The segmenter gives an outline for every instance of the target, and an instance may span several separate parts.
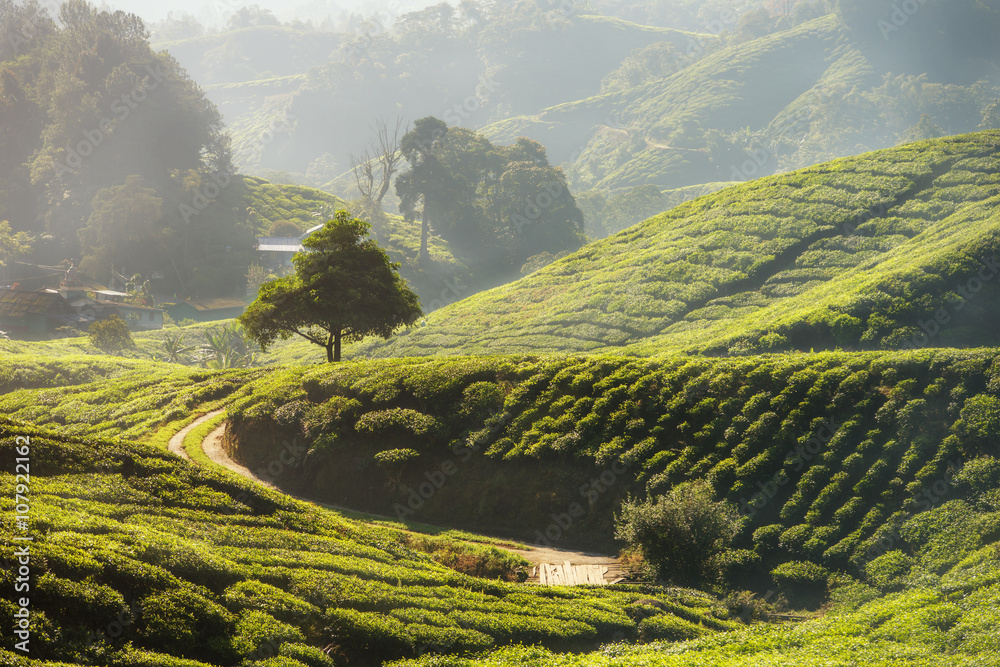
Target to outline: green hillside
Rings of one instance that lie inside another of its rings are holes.
[[[993,345],[997,343],[995,274],[990,267],[997,248],[995,206],[1000,189],[994,170],[1000,132],[986,132],[901,146],[744,184],[694,200],[581,250],[517,282],[479,294],[431,314],[425,327],[401,333],[389,341],[372,341],[357,346],[355,355],[398,356],[433,354],[614,351],[645,356],[667,352],[740,354],[757,351],[828,349],[886,349],[947,345]]]
[[[746,664],[747,656],[781,665],[878,664],[975,665],[994,661],[1000,524],[997,508],[1000,367],[994,350],[929,350],[913,353],[778,355],[740,359],[500,358],[377,361],[260,372],[116,371],[110,363],[72,368],[41,364],[5,381],[2,411],[59,428],[58,433],[7,420],[2,426],[6,448],[17,434],[32,437],[32,484],[37,582],[32,600],[38,652],[32,657],[81,664],[148,665],[253,664],[268,649],[306,665],[331,665],[309,647],[329,649],[335,664],[374,664],[393,657],[474,652],[510,644],[540,645],[464,660],[425,657],[410,665],[611,664],[689,665]],[[742,524],[726,560],[726,586],[749,589],[792,608],[830,596],[825,617],[793,626],[759,625],[741,631],[736,611],[693,592],[650,588],[540,589],[473,578],[442,568],[406,546],[397,533],[354,523],[219,474],[190,467],[152,448],[126,443],[157,433],[157,424],[225,403],[237,456],[259,468],[302,439],[311,444],[306,468],[287,468],[275,479],[282,487],[371,509],[410,508],[403,520],[440,520],[496,528],[518,526],[538,543],[570,546],[610,535],[613,514],[625,493],[653,496],[688,480],[703,479],[741,510]],[[416,504],[407,494],[437,474],[445,480]],[[401,446],[417,454],[400,468],[379,463]],[[635,609],[636,599],[660,599],[671,616]],[[685,643],[598,646],[611,640],[659,639]],[[191,627],[184,614],[194,613],[203,623]]]
[[[427,556],[405,547],[397,533],[352,522],[326,511],[258,488],[231,476],[195,468],[157,449],[117,441],[61,435],[4,418],[0,423],[0,448],[11,462],[17,456],[30,459],[30,488],[16,491],[29,498],[31,514],[27,530],[15,524],[15,476],[2,475],[5,535],[31,535],[29,609],[31,621],[30,660],[4,646],[0,651],[4,664],[19,666],[74,664],[197,667],[203,665],[279,665],[286,667],[381,664],[383,660],[426,653],[466,653],[514,643],[538,643],[556,649],[589,648],[616,635],[636,634],[638,625],[630,603],[651,596],[675,611],[677,625],[718,631],[735,627],[722,606],[694,592],[603,590],[565,592],[474,578],[437,565]],[[13,591],[16,560],[8,548],[1,558],[3,586]],[[18,609],[6,595],[0,606],[9,619]]]

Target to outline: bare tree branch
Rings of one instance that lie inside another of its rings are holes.
[[[359,192],[369,205],[374,204],[373,195],[375,188],[375,166],[369,149],[367,149],[359,156],[351,154],[350,158],[352,170],[354,175]]]
[[[400,164],[404,159],[400,147],[401,138],[407,129],[403,124],[403,117],[397,117],[395,124],[391,129],[388,121],[383,118],[378,119],[375,126],[376,136],[371,143],[371,148],[377,156],[380,172],[381,183],[373,202],[378,211],[382,211],[382,202],[391,185],[393,177],[398,170]]]

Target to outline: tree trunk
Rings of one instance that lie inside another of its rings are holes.
[[[334,340],[333,338],[333,334],[329,334],[325,347],[327,354],[327,358],[329,364],[335,361],[334,357],[333,344]]]
[[[426,262],[428,257],[429,218],[429,207],[426,195],[424,196],[424,204],[421,216],[422,221],[421,228],[421,241],[420,250],[418,256],[418,261],[422,262]]]
[[[341,346],[342,334],[341,330],[337,330],[334,335],[333,362],[337,362],[341,361]]]

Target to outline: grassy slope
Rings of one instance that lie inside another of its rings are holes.
[[[572,656],[558,655],[544,649],[512,648],[477,658],[441,660],[433,657],[392,663],[393,667],[510,667],[527,664],[540,667],[617,667],[624,664],[648,667],[741,667],[745,665],[767,665],[771,667],[851,667],[862,664],[872,667],[894,667],[901,665],[946,667],[991,665],[1000,660],[997,638],[998,608],[1000,601],[1000,561],[997,544],[983,546],[984,539],[970,539],[960,548],[964,558],[938,575],[915,568],[884,578],[886,588],[880,592],[863,584],[849,583],[840,591],[845,603],[822,619],[785,627],[763,626],[680,643],[661,643],[644,646],[614,644],[592,654]],[[965,519],[972,514],[954,505],[929,512],[935,521],[948,522],[963,514]],[[954,546],[947,541],[932,539],[916,546],[916,559],[926,559],[933,551]],[[996,523],[996,515],[978,520]]]
[[[274,184],[260,178],[247,176],[242,178],[247,187],[245,202],[254,212],[254,220],[256,231],[265,236],[267,228],[274,222],[285,221],[295,224],[303,231],[326,221],[319,213],[323,211],[335,211],[346,207],[345,202],[340,198],[317,189],[287,184]]]
[[[997,340],[992,311],[997,287],[988,281],[980,294],[959,309],[955,289],[977,275],[980,259],[994,255],[997,220],[994,207],[1000,186],[993,170],[1000,132],[986,132],[908,145],[830,162],[789,174],[765,178],[694,200],[585,248],[517,282],[479,294],[431,314],[424,328],[401,333],[388,342],[370,341],[355,348],[355,354],[386,356],[477,353],[618,351],[646,355],[668,352],[714,352],[847,347],[898,348],[915,337],[920,345],[919,324],[952,302],[952,321],[933,344],[995,344]]]
[[[708,478],[719,495],[737,504],[748,518],[736,546],[756,552],[758,577],[785,560],[802,559],[856,574],[889,519],[922,509],[922,493],[979,455],[996,455],[1000,434],[991,415],[999,374],[994,350],[928,350],[908,353],[777,355],[748,358],[631,360],[619,357],[553,358],[498,357],[386,360],[283,371],[249,385],[229,402],[230,430],[239,457],[251,467],[267,463],[284,442],[304,439],[315,447],[311,465],[281,481],[290,488],[390,512],[446,460],[461,461],[460,471],[410,518],[520,529],[527,539],[546,529],[550,514],[587,495],[577,491],[604,472],[625,465],[609,493],[598,494],[586,516],[562,540],[610,539],[615,500],[627,492],[656,495],[687,479]],[[418,457],[401,468],[384,470],[375,464],[377,453],[400,448],[414,449]],[[783,474],[789,479],[758,508],[760,488]],[[797,447],[815,440],[821,450],[799,455]],[[947,498],[962,497],[955,486],[945,484]]]
[[[0,659],[11,665],[55,665],[47,659],[82,664],[181,667],[248,665],[280,652],[282,667],[317,667],[336,664],[379,665],[382,660],[431,652],[468,652],[511,643],[536,642],[555,648],[591,648],[617,634],[634,635],[639,624],[629,616],[633,600],[654,596],[675,611],[678,624],[701,631],[734,627],[718,604],[692,591],[564,591],[484,580],[458,574],[405,547],[395,533],[354,523],[318,508],[252,486],[234,477],[194,467],[159,450],[118,441],[58,434],[0,418],[0,450],[12,461],[16,436],[30,437],[31,569],[31,661],[0,649]],[[15,480],[6,470],[0,477],[5,534],[21,533],[13,524]],[[9,549],[0,557],[3,586],[13,589],[14,560]],[[0,608],[9,618],[16,609],[5,597]]]

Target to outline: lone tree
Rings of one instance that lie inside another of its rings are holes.
[[[739,518],[735,508],[728,502],[714,502],[712,486],[701,479],[673,487],[668,494],[646,502],[626,501],[616,525],[616,538],[640,550],[645,560],[654,567],[659,577],[679,584],[697,586],[714,582],[722,573],[722,557],[738,530]]]
[[[368,223],[351,217],[347,211],[340,211],[326,225],[303,241],[304,250],[293,257],[295,273],[262,284],[257,298],[238,319],[246,331],[264,350],[278,338],[287,339],[294,333],[326,349],[329,362],[341,361],[341,342],[357,341],[368,335],[378,335],[387,338],[400,327],[413,324],[422,314],[418,299],[398,273],[399,265],[392,263],[384,250],[373,240],[367,238],[370,227]]]

